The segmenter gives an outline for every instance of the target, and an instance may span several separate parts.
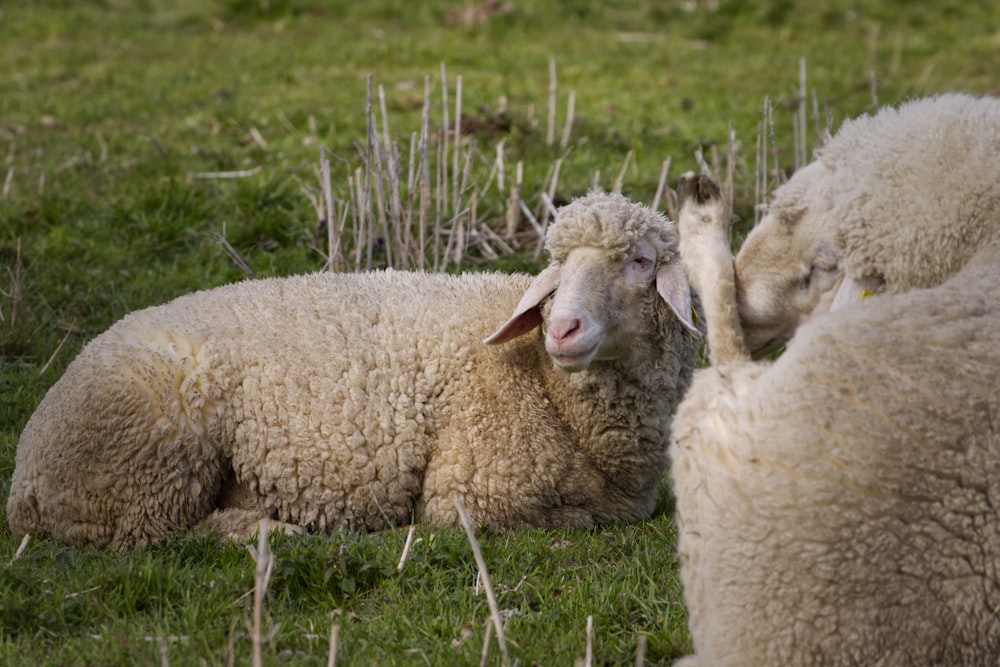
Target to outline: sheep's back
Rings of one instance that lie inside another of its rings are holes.
[[[320,275],[264,283],[238,299],[247,306],[240,345],[227,345],[227,352],[238,350],[241,358],[232,360],[232,461],[238,477],[255,485],[255,490],[285,520],[321,528],[333,524],[374,529],[387,514],[393,521],[405,522],[413,511],[432,444],[475,359],[494,353],[480,343],[516,304],[528,279],[491,275],[452,276],[383,272],[366,274]]]
[[[1000,99],[951,94],[921,99],[846,122],[817,154],[830,169],[827,200],[816,205],[828,210],[829,221],[840,233],[846,271],[855,278],[884,277],[887,291],[900,292],[913,287],[935,287],[958,271],[986,242],[1000,235],[1000,163],[995,159],[1000,150]]]
[[[376,528],[387,514],[396,521],[407,520],[418,492],[429,449],[445,405],[460,388],[462,375],[477,356],[497,354],[480,343],[513,309],[531,278],[494,274],[454,276],[380,272],[367,274],[319,274],[245,282],[183,296],[167,304],[131,313],[87,345],[43,400],[21,438],[8,513],[19,532],[51,532],[74,543],[140,543],[157,537],[170,528],[194,524],[213,508],[230,464],[237,480],[281,519],[319,528],[334,525]],[[130,479],[147,480],[155,510],[117,487]]]

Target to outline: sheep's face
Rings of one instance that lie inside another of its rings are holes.
[[[557,367],[569,373],[584,370],[593,362],[623,359],[643,347],[642,342],[663,346],[659,325],[670,317],[660,304],[666,304],[679,324],[698,336],[692,317],[690,292],[677,251],[678,240],[675,228],[660,215],[618,195],[592,194],[563,208],[550,230],[548,246],[554,261],[536,277],[509,320],[483,342],[490,344],[501,344],[544,324],[546,350]]]
[[[754,353],[763,354],[782,346],[793,336],[798,326],[815,315],[830,310],[843,278],[835,227],[826,216],[825,189],[829,170],[817,161],[799,171],[776,192],[774,202],[767,214],[748,236],[735,259],[738,307],[747,344]]]
[[[626,255],[624,260],[612,257],[604,249],[585,246],[571,250],[561,265],[559,287],[552,299],[545,328],[545,347],[556,366],[568,372],[582,371],[593,362],[619,359],[629,351],[629,343],[640,335],[650,318],[649,308],[656,295],[655,284],[657,254],[650,242],[642,241],[634,252]]]

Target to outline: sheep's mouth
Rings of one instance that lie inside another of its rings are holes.
[[[593,360],[598,348],[594,347],[582,352],[569,352],[571,351],[549,353],[558,369],[568,372],[576,372],[584,370],[588,367]]]

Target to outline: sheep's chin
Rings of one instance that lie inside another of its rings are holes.
[[[575,355],[562,353],[560,354],[550,354],[554,364],[557,368],[565,372],[572,373],[579,372],[587,369],[596,356],[597,349],[595,348],[581,354]]]

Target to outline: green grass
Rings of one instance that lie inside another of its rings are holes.
[[[458,76],[469,130],[461,150],[470,150],[479,221],[503,229],[508,196],[489,177],[497,143],[503,140],[509,179],[518,160],[524,167],[523,197],[536,212],[555,160],[562,158],[556,201],[583,194],[595,180],[609,189],[630,150],[623,191],[642,202],[652,200],[663,160],[673,158],[671,181],[695,166],[694,149],[724,149],[731,122],[740,144],[734,206],[745,226],[752,217],[756,133],[764,96],[774,99],[777,152],[783,173],[793,168],[791,132],[800,57],[808,62],[808,88],[834,123],[872,108],[872,73],[881,105],[947,90],[996,93],[995,56],[1000,21],[991,2],[822,1],[605,3],[594,0],[518,0],[512,10],[471,26],[450,18],[468,2],[257,0],[14,0],[0,6],[0,493],[6,497],[18,436],[32,411],[82,345],[129,311],[244,277],[216,241],[221,232],[259,277],[319,270],[327,250],[316,207],[320,147],[331,155],[333,189],[340,202],[349,202],[348,177],[365,162],[367,84],[383,89],[392,137],[406,160],[411,134],[420,132],[425,80],[430,81],[432,153],[442,121],[442,64],[453,122]],[[246,550],[188,534],[125,555],[73,549],[39,538],[11,563],[18,545],[0,517],[0,664],[218,664],[251,662],[247,625],[253,598],[253,559]],[[488,610],[484,594],[475,592],[476,567],[464,533],[423,529],[403,573],[396,570],[406,531],[279,538],[264,625],[277,631],[264,648],[266,664],[325,664],[330,624],[340,622],[340,664],[479,664]],[[646,664],[664,664],[689,649],[677,570],[669,490],[665,484],[661,506],[648,521],[587,531],[522,531],[479,535],[501,608],[509,613],[506,629],[512,656],[523,664],[570,664],[584,655],[586,618],[593,615],[596,664],[631,664],[640,634],[646,637]],[[558,70],[557,139],[563,128],[570,91],[576,96],[570,150],[546,143],[550,57]],[[474,247],[447,270],[536,269],[529,242],[519,252],[494,261]],[[243,178],[201,178],[198,173],[248,171]],[[366,242],[347,230],[346,245]],[[501,660],[494,643],[489,664]]]

